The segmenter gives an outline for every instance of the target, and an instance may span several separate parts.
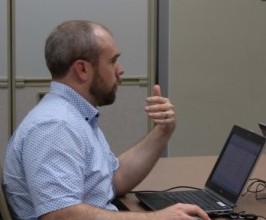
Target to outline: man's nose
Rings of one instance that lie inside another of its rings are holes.
[[[119,76],[123,74],[124,72],[124,68],[121,63],[117,63],[117,68],[116,72],[118,76],[119,74]]]

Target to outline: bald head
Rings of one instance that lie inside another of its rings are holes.
[[[89,62],[93,65],[96,65],[99,57],[102,51],[100,42],[103,35],[112,35],[110,31],[104,26],[100,24],[94,22],[83,20],[70,20],[58,25],[48,37],[46,41],[45,48],[45,57],[47,66],[51,73],[53,79],[57,79],[65,76],[70,67],[76,60],[81,59],[85,60]]]

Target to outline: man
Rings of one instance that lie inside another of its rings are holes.
[[[156,125],[153,130],[134,146],[117,158],[111,151],[98,125],[99,113],[97,107],[113,103],[123,70],[117,59],[120,54],[116,46],[111,33],[104,26],[88,21],[67,21],[58,26],[50,35],[46,41],[45,50],[46,62],[52,76],[51,90],[32,111],[27,115],[10,140],[6,157],[4,178],[8,201],[15,213],[17,219],[66,220],[71,219],[79,220],[140,219],[166,220],[185,219],[193,219],[192,215],[196,215],[203,219],[208,220],[208,216],[198,207],[192,205],[178,204],[160,211],[146,213],[118,212],[112,201],[116,195],[124,195],[142,181],[152,168],[160,156],[175,128],[175,114],[173,106],[167,98],[161,97],[160,86],[154,86],[154,96],[147,98],[146,112]]]

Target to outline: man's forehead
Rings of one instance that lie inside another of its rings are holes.
[[[94,29],[94,32],[95,36],[100,37],[104,37],[106,35],[110,35],[110,33],[109,33],[105,30],[102,28],[98,26]]]
[[[103,48],[103,53],[109,56],[116,56],[120,53],[113,38],[109,33],[104,30],[103,31],[99,31],[97,32],[98,40],[99,45]]]
[[[112,47],[116,47],[116,44],[114,39],[112,35],[108,32],[103,29],[98,29],[96,30],[95,31],[95,36],[97,37],[97,41],[102,45],[104,44],[109,45]]]

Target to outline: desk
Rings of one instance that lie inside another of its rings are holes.
[[[216,161],[217,157],[215,156],[200,156],[198,157],[179,157],[161,158],[155,166],[151,172],[142,183],[135,188],[134,191],[139,190],[162,190],[173,187],[178,186],[186,186],[203,187]],[[244,197],[241,196],[237,203],[237,207],[235,209],[236,212],[244,211],[266,217],[266,199],[262,200],[256,200],[255,194],[251,193],[247,193]],[[143,211],[143,208],[139,204],[137,198],[131,193],[119,199],[130,211]],[[259,160],[255,169],[251,177],[258,178],[266,181],[266,154],[263,154]],[[266,190],[265,190],[258,195],[266,197]]]

